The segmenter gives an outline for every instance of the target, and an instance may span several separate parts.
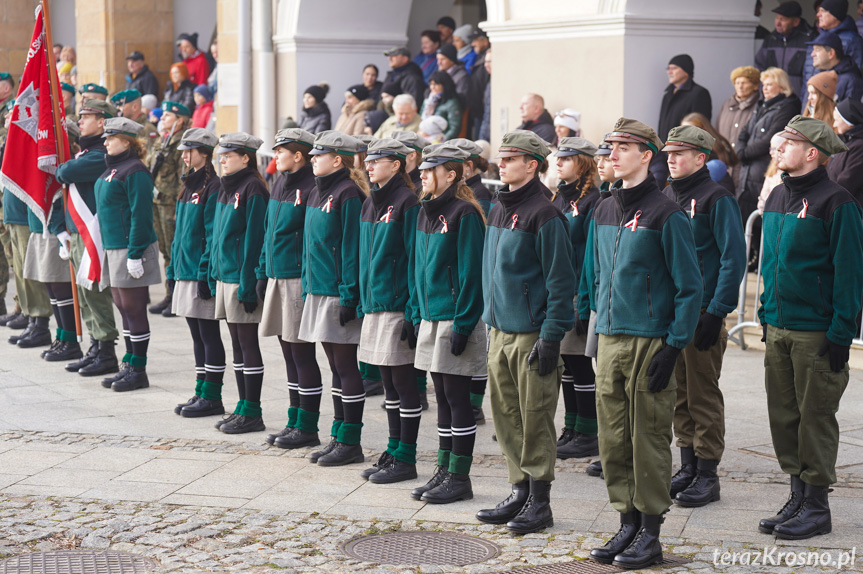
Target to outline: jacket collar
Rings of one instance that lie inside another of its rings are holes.
[[[91,151],[98,150],[105,151],[104,139],[103,139],[101,133],[96,135],[88,136],[82,136],[79,140],[79,146],[84,151]]]
[[[376,186],[370,190],[370,196],[376,208],[386,204],[391,203],[391,198],[396,191],[404,187],[404,182],[400,173],[396,173],[384,186],[380,187]]]
[[[772,98],[766,100],[762,100],[761,102],[764,108],[770,107],[784,100],[787,96],[781,93],[776,96]]]
[[[215,171],[210,162],[207,162],[203,169],[189,171],[184,177],[184,181],[186,189],[196,190],[203,186],[204,182],[209,172],[209,178],[215,177]]]
[[[712,181],[708,168],[704,165],[703,167],[687,177],[676,179],[669,177],[668,180],[674,193],[675,199],[679,203],[681,198],[688,198],[697,193],[698,190],[708,183]]]
[[[840,138],[847,143],[848,143],[855,139],[863,139],[863,125],[856,125],[846,133],[841,135]]]
[[[558,186],[558,191],[561,195],[567,204],[571,201],[575,201],[579,198],[581,191],[582,180],[580,179],[569,183],[560,182]]]
[[[324,176],[319,176],[315,178],[316,184],[321,194],[328,193],[343,181],[349,178],[350,174],[349,169],[345,168]]]
[[[287,172],[283,173],[282,176],[283,185],[292,187],[296,185],[296,183],[305,179],[309,176],[313,168],[311,163],[308,163],[294,173]]]
[[[689,91],[692,89],[694,82],[690,76],[678,89],[671,83],[667,86],[666,91],[667,92],[675,93],[685,91]]]
[[[792,199],[806,196],[817,193],[817,189],[825,181],[829,179],[826,170],[825,166],[819,166],[813,171],[801,176],[795,177],[790,176],[787,172],[783,172],[781,176],[782,182],[788,190]]]
[[[465,184],[469,187],[473,187],[473,185],[479,182],[481,182],[482,174],[478,173],[465,180]]]
[[[133,150],[134,149],[130,148],[120,154],[114,155],[106,154],[105,159],[106,165],[110,166],[114,166],[122,163],[131,159],[138,159],[133,154]]]
[[[439,197],[435,198],[429,194],[427,199],[421,200],[420,205],[425,212],[428,219],[432,221],[438,217],[444,210],[455,198],[457,184],[455,184],[446,189]]]
[[[534,177],[533,179],[519,189],[511,191],[507,185],[498,192],[498,199],[502,205],[507,209],[511,209],[538,197],[544,197],[540,185],[540,181],[538,177]]]
[[[249,166],[232,174],[223,176],[221,179],[223,186],[228,192],[236,191],[245,180],[254,174],[256,167]]]
[[[644,181],[633,187],[629,188],[621,188],[622,180],[616,181],[611,188],[611,195],[614,197],[622,211],[626,211],[630,207],[640,202],[649,194],[659,191],[655,178],[649,172]]]

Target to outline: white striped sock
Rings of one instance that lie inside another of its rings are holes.
[[[364,402],[366,397],[365,393],[355,395],[342,395],[342,403],[357,403]]]
[[[299,394],[302,396],[307,396],[322,395],[323,389],[323,385],[315,388],[305,388],[299,387]]]
[[[404,418],[416,418],[421,416],[422,411],[422,407],[415,408],[399,408],[400,416]]]
[[[460,428],[452,427],[452,436],[468,436],[476,433],[477,429],[477,425],[473,425],[469,427]]]

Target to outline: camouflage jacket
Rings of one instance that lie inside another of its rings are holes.
[[[159,140],[159,136],[157,127],[148,121],[146,114],[142,113],[135,121],[145,127],[139,139],[146,152],[146,163],[150,166],[154,147]]]
[[[182,159],[182,151],[177,149],[182,137],[182,130],[178,130],[167,143],[163,145],[164,138],[157,139],[150,157],[149,166],[152,171],[158,162],[158,171],[153,173],[155,187],[157,191],[154,201],[156,205],[175,205],[177,200],[183,189],[181,178],[186,169]]]

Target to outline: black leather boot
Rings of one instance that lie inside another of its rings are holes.
[[[221,425],[220,429],[223,433],[230,434],[242,434],[252,432],[260,432],[266,430],[266,427],[262,417],[251,417],[243,415],[236,415],[233,420]]]
[[[331,436],[330,442],[322,449],[318,451],[312,452],[309,456],[309,458],[312,463],[316,463],[321,457],[330,453],[335,447],[337,443],[335,436]]]
[[[0,316],[0,326],[8,326],[8,322],[9,323],[18,319],[22,315],[19,310],[14,312],[7,313]]]
[[[99,344],[91,334],[90,339],[90,346],[87,352],[80,360],[70,363],[65,366],[65,370],[69,372],[77,372],[82,368],[87,366],[92,363],[99,351]]]
[[[790,476],[790,496],[784,505],[775,516],[760,520],[758,531],[769,534],[773,533],[775,526],[785,522],[791,518],[797,511],[802,503],[804,492],[804,484],[799,476]]]
[[[670,490],[670,496],[673,500],[678,493],[686,489],[695,477],[696,471],[696,459],[694,449],[690,447],[680,447],[681,463],[681,468],[672,476]]]
[[[215,423],[214,427],[219,430],[226,424],[233,422],[234,419],[239,416],[241,416],[235,413],[230,413],[225,416],[221,419]]]
[[[294,427],[287,427],[282,429],[277,433],[268,434],[265,438],[265,442],[271,445],[273,445],[276,439],[283,436],[289,434]]]
[[[425,485],[415,488],[411,492],[411,497],[416,500],[420,500],[424,493],[433,489],[442,483],[449,471],[446,467],[437,465],[433,474],[433,475]]]
[[[105,378],[101,381],[101,385],[105,388],[111,388],[112,384],[117,381],[123,379],[131,368],[130,364],[124,361],[119,367],[118,372],[114,376]]]
[[[574,429],[570,429],[564,428],[560,436],[557,441],[556,446],[561,447],[565,445],[575,438],[576,434]]]
[[[417,478],[416,465],[398,460],[399,459],[393,459],[392,463],[373,474],[368,477],[369,482],[377,484],[389,484]]]
[[[144,367],[130,367],[123,378],[112,383],[111,389],[116,392],[125,392],[149,387],[149,382],[147,374]]]
[[[512,532],[522,534],[532,533],[553,526],[553,518],[550,503],[550,493],[551,481],[538,481],[530,478],[530,494],[520,513],[506,523],[506,528]]]
[[[115,344],[113,340],[98,342],[99,348],[97,355],[90,364],[78,370],[78,374],[86,377],[104,375],[110,373],[121,371],[116,355],[115,348]]]
[[[476,517],[479,521],[490,524],[505,524],[514,518],[521,510],[524,506],[530,494],[530,482],[526,480],[520,483],[512,484],[511,494],[492,509],[483,509],[477,512]]]
[[[697,464],[696,476],[687,488],[677,494],[674,502],[683,507],[701,507],[720,500],[720,485],[716,470],[720,460],[707,460],[698,458]]]
[[[662,548],[659,539],[660,527],[664,520],[663,515],[651,515],[641,514],[641,527],[630,545],[614,558],[613,565],[627,569],[641,569],[662,561]]]
[[[578,458],[585,458],[599,455],[598,442],[598,437],[594,434],[590,435],[581,433],[576,433],[574,438],[568,443],[557,448],[557,458],[561,459]]]
[[[364,462],[365,457],[360,444],[348,444],[336,441],[333,448],[326,454],[317,458],[317,464],[321,466],[341,466],[354,463]]]
[[[775,526],[773,534],[779,538],[789,540],[798,540],[807,539],[817,535],[827,534],[831,532],[832,528],[831,514],[828,502],[829,487],[812,485],[804,483],[804,491],[802,503],[796,513],[788,520]]]
[[[370,467],[361,472],[361,477],[367,480],[373,474],[392,464],[394,457],[386,451],[384,451],[376,462]],[[419,499],[419,496],[414,498]]]
[[[594,461],[587,467],[586,472],[587,475],[597,477],[604,478],[602,467],[601,460]]]
[[[382,381],[378,380],[363,379],[364,391],[367,397],[369,396],[382,395],[384,392]]]
[[[165,309],[170,309],[172,301],[172,296],[169,292],[163,300],[149,307],[148,312],[155,315],[162,314]]]
[[[15,317],[11,318],[6,324],[5,326],[11,329],[15,330],[19,330],[26,329],[30,323],[28,317],[22,313],[20,313]]]
[[[47,354],[54,351],[59,348],[62,343],[61,339],[54,339],[50,347],[50,348],[43,350],[40,354],[40,356],[43,360]]]
[[[73,360],[82,358],[83,354],[79,343],[73,342],[62,341],[55,349],[46,353],[43,359],[49,362],[56,362]]]
[[[636,509],[626,513],[620,513],[620,528],[616,534],[601,547],[592,549],[590,553],[590,558],[598,562],[605,564],[611,564],[616,556],[624,550],[631,544],[639,530],[641,525],[641,514]]]
[[[285,449],[294,449],[312,446],[316,446],[321,445],[318,433],[308,432],[302,430],[298,428],[294,428],[292,432],[277,438],[274,442],[274,446]]]
[[[51,345],[52,339],[49,327],[49,317],[38,317],[34,319],[34,323],[32,328],[26,337],[23,337],[17,341],[17,346],[21,348],[32,348]]]
[[[437,486],[425,492],[421,497],[422,501],[434,504],[446,504],[462,500],[468,500],[473,498],[472,486],[469,474],[451,473],[447,470],[442,482]]]
[[[174,409],[174,413],[179,415],[184,407],[189,406],[193,404],[198,401],[201,397],[197,395],[193,395],[193,396],[183,403],[177,404]]]
[[[188,418],[194,418],[218,415],[221,415],[225,413],[223,402],[220,400],[210,400],[202,398],[198,398],[194,403],[186,406],[181,409],[180,416]]]

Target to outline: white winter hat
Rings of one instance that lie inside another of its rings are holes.
[[[470,38],[473,32],[472,24],[464,24],[453,31],[453,36],[457,36],[467,43],[470,43]]]
[[[159,106],[157,97],[151,94],[147,94],[143,96],[142,95],[141,104],[143,108],[151,110],[156,108]]]
[[[443,135],[448,126],[447,120],[440,116],[433,115],[421,121],[419,128],[420,131],[431,137]]]
[[[567,127],[577,134],[580,128],[580,113],[570,108],[567,108],[560,111],[555,114],[554,123],[555,126],[562,125]]]

